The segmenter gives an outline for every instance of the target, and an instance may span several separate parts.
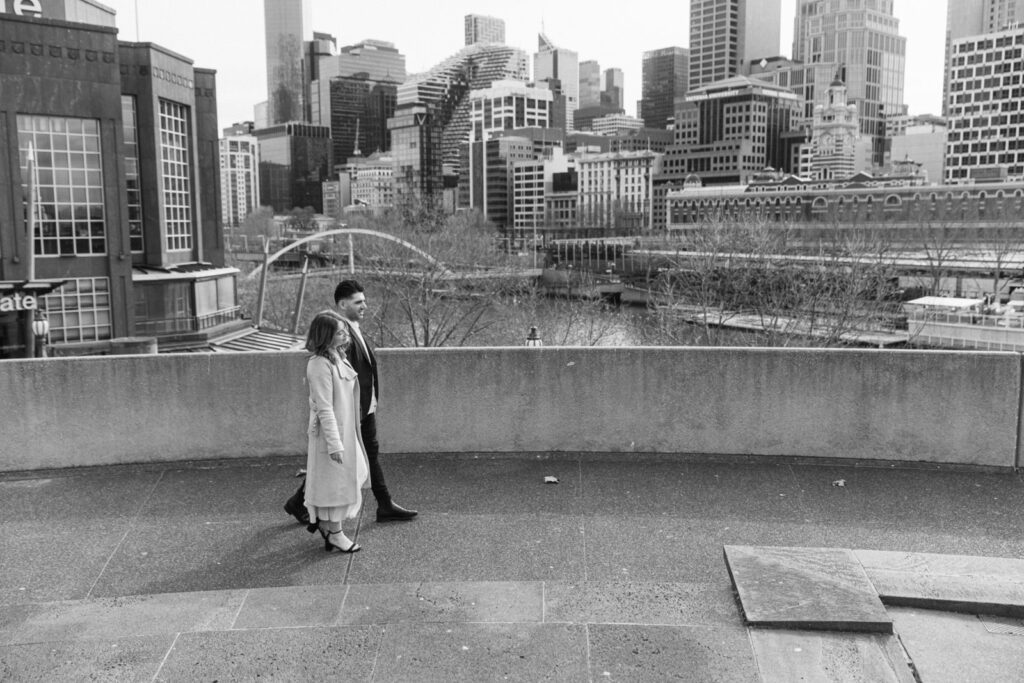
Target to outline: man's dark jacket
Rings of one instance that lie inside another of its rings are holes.
[[[360,414],[362,419],[366,418],[371,404],[374,388],[376,386],[376,395],[379,402],[380,395],[376,360],[369,343],[363,338],[366,345],[366,354],[350,324],[351,342],[346,353],[347,360],[357,372],[360,391]]]

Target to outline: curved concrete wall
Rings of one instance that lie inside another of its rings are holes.
[[[545,348],[381,350],[382,388],[379,434],[386,452],[472,452],[563,451],[743,454],[911,461],[1014,467],[1019,442],[1021,359],[1016,353],[987,353],[727,348]],[[266,354],[195,354],[8,361],[0,364],[3,418],[0,424],[0,470],[304,453],[306,406],[303,353]]]

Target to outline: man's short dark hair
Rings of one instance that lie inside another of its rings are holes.
[[[364,288],[355,280],[342,280],[337,286],[334,293],[334,299],[336,304],[341,300],[350,297],[354,294],[364,292]]]

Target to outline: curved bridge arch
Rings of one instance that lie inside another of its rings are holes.
[[[360,234],[385,239],[399,244],[422,256],[428,263],[441,269],[446,276],[454,274],[447,266],[423,250],[407,241],[389,234],[373,230],[361,228],[338,228],[312,234],[298,240],[270,255],[266,263],[267,267],[284,254],[302,245],[326,236],[345,234]],[[253,279],[261,272],[264,267],[262,263],[246,276],[246,279]]]

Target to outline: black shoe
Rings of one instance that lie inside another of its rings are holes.
[[[408,521],[417,516],[417,511],[405,509],[392,502],[386,505],[378,505],[377,516],[377,522]]]
[[[309,526],[310,522],[309,516],[307,508],[303,505],[294,506],[290,500],[284,505],[284,510],[290,515],[291,515],[301,524]]]
[[[340,530],[333,532],[321,530],[320,532],[324,539],[326,552],[338,552],[348,554],[359,552],[362,548],[355,541],[351,541],[350,546],[346,549],[340,547],[334,544],[330,540],[330,536],[341,532]]]

